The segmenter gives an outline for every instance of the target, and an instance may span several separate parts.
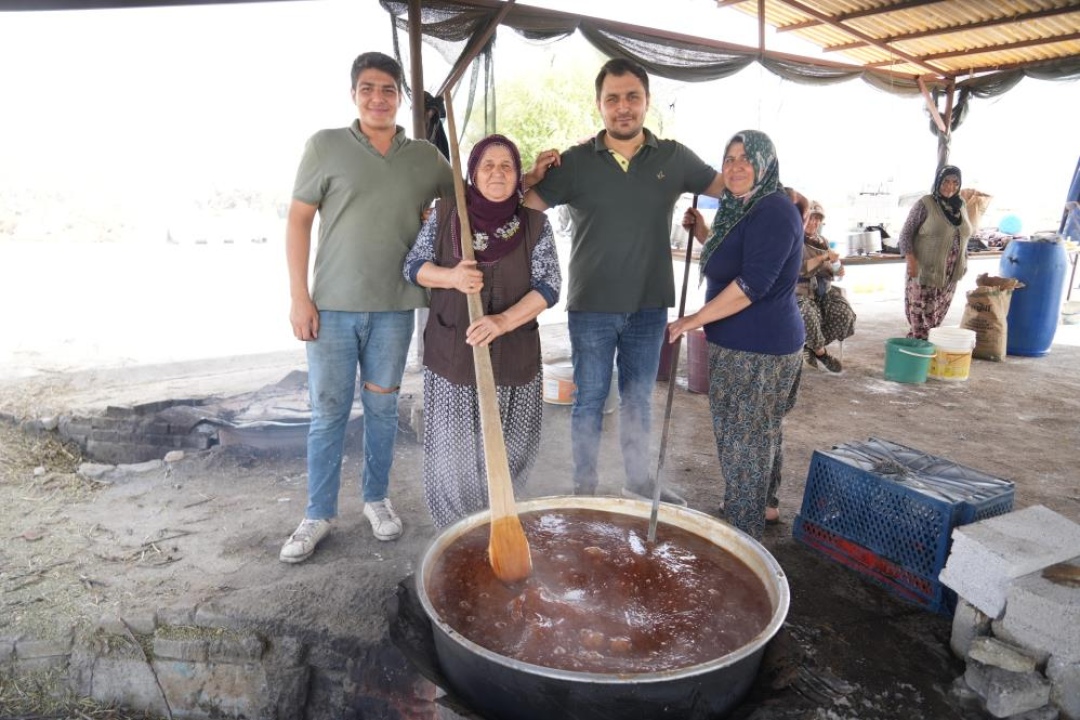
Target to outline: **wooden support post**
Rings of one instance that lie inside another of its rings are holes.
[[[421,0],[409,0],[408,7],[408,28],[410,59],[410,84],[412,91],[413,138],[426,139],[427,131],[424,91],[422,51]]]

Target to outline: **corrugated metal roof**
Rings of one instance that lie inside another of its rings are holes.
[[[932,74],[950,78],[1027,66],[1080,55],[1080,0],[821,0],[813,3],[794,0],[765,0],[765,23],[780,33],[789,32],[813,44],[839,61],[918,75]],[[758,17],[758,0],[717,0],[717,6],[728,7]]]

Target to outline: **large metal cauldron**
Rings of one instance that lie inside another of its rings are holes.
[[[719,719],[736,706],[747,693],[757,673],[767,643],[780,630],[789,609],[789,588],[783,570],[763,546],[746,534],[706,514],[661,503],[657,536],[662,539],[665,524],[680,527],[707,539],[742,560],[763,582],[773,610],[770,622],[751,642],[728,654],[702,664],[669,671],[628,675],[578,672],[546,668],[499,655],[463,637],[438,617],[426,591],[436,560],[457,538],[488,521],[487,511],[470,516],[447,528],[437,537],[422,559],[417,586],[420,602],[432,622],[436,652],[442,670],[456,694],[489,720],[568,720],[677,718],[681,720]],[[559,496],[518,503],[519,514],[538,510],[582,508],[640,517],[646,524],[652,507],[646,502],[619,498]]]

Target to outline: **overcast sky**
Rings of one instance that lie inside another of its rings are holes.
[[[299,2],[126,10],[4,14],[5,40],[0,46],[4,107],[0,117],[0,187],[79,187],[81,192],[115,193],[155,210],[211,186],[250,187],[288,194],[304,139],[318,128],[345,125],[355,114],[349,103],[348,70],[354,55],[369,48],[392,52],[389,17],[374,0],[311,0]],[[675,135],[710,160],[718,157],[725,139],[740,128],[757,127],[769,133],[778,145],[783,180],[835,207],[876,187],[905,193],[929,191],[937,153],[921,100],[894,98],[859,81],[814,89],[781,81],[755,65],[734,78],[675,89]],[[972,112],[954,136],[951,160],[964,171],[964,183],[995,195],[988,216],[1014,211],[1036,223],[1058,216],[1080,151],[1076,120],[1080,115],[1080,84],[1027,80],[998,100],[972,100]],[[719,15],[712,0],[667,0],[663,14],[730,42],[756,44],[754,24],[737,18],[704,25]],[[533,66],[513,59],[548,50],[521,50],[524,43],[504,29],[497,43],[497,77],[502,80]],[[646,23],[653,4],[620,2],[622,21]],[[431,70],[426,77],[431,87],[440,83],[443,75]],[[591,3],[590,11],[603,15],[606,3]],[[567,9],[563,0],[535,2]],[[411,128],[407,107],[398,120]]]

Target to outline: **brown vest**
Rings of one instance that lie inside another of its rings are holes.
[[[456,289],[432,288],[429,317],[424,332],[424,363],[429,370],[458,385],[475,385],[475,373],[472,347],[465,342],[465,332],[470,324],[466,296]],[[501,313],[515,304],[531,290],[531,257],[547,218],[542,212],[527,209],[522,229],[525,238],[514,250],[491,265],[478,265],[484,276],[481,304],[485,315]],[[489,346],[496,386],[520,386],[533,381],[540,371],[541,361],[538,323],[532,320],[493,341]],[[438,221],[435,242],[435,263],[441,267],[455,267],[459,261],[454,255],[450,219],[456,211],[451,203],[440,200],[436,206]]]

